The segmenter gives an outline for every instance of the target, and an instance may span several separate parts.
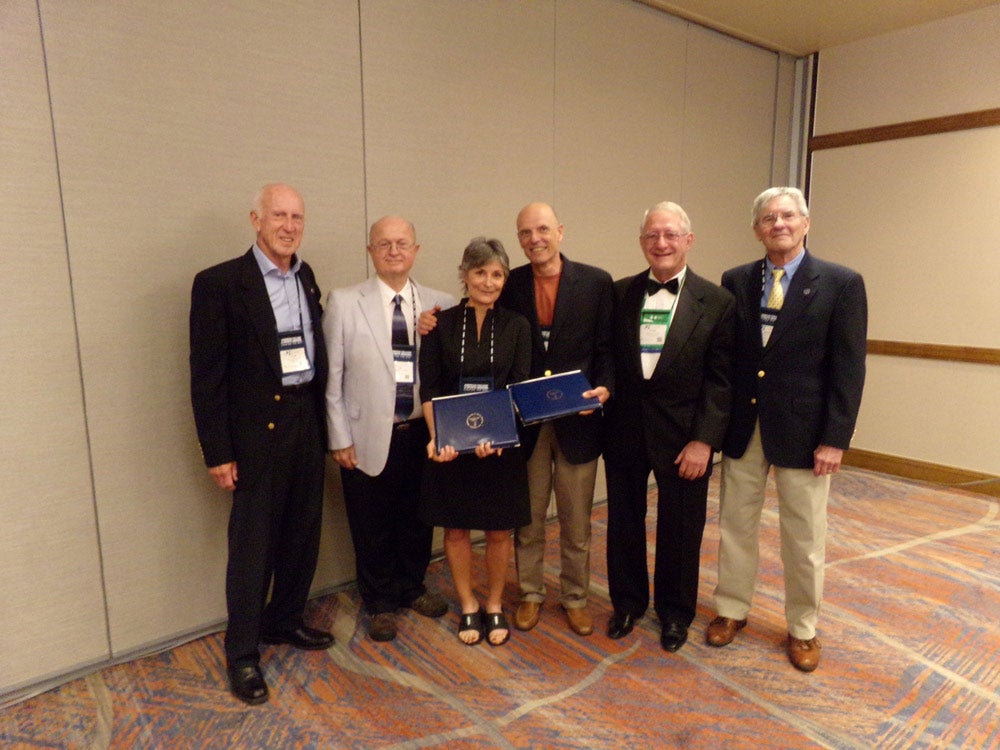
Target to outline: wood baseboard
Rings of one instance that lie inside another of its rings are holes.
[[[876,452],[851,448],[844,456],[844,465],[964,490],[1000,498],[1000,476],[978,472]]]

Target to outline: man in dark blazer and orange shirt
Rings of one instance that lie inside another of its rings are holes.
[[[646,211],[639,240],[650,269],[615,283],[614,343],[615,393],[606,406],[607,427],[605,453],[608,496],[607,562],[610,594],[614,610],[606,631],[610,638],[626,637],[648,608],[649,596],[646,544],[647,484],[652,470],[658,491],[653,605],[661,623],[661,647],[673,653],[685,644],[697,601],[700,549],[706,518],[707,494],[713,451],[721,447],[729,417],[735,316],[732,294],[691,272],[686,259],[694,240],[688,216],[679,205],[665,201]]]
[[[865,376],[867,304],[863,278],[853,270],[818,259],[804,248],[810,223],[807,203],[798,188],[776,186],[759,194],[752,207],[752,228],[765,249],[766,258],[726,271],[721,283],[736,296],[738,325],[733,413],[724,446],[720,499],[719,577],[715,594],[718,616],[709,624],[705,640],[714,647],[726,646],[746,624],[755,587],[758,558],[758,531],[767,477],[772,465],[777,489],[788,632],[787,655],[797,669],[811,673],[818,665],[821,651],[815,630],[822,598],[827,520],[826,511],[832,473],[837,472],[854,433]]]
[[[304,224],[304,205],[300,194],[288,185],[271,184],[257,192],[250,218],[257,235],[255,245],[244,255],[199,272],[193,283],[190,316],[191,396],[199,441],[210,475],[221,488],[234,492],[228,532],[229,555],[226,576],[227,625],[225,649],[231,691],[243,702],[254,705],[268,700],[268,687],[259,666],[259,643],[286,644],[305,649],[325,649],[333,643],[331,634],[304,625],[303,613],[317,563],[325,468],[325,386],[328,362],[320,327],[320,294],[312,270],[297,257]]]
[[[606,402],[612,389],[613,370],[611,351],[612,278],[605,270],[569,260],[560,250],[564,229],[550,204],[534,202],[524,206],[517,216],[517,237],[529,263],[512,270],[497,303],[526,317],[532,326],[531,378],[581,369],[593,388],[584,395]],[[588,605],[591,520],[598,460],[601,450],[602,414],[598,411],[571,415],[525,429],[532,522],[516,531],[516,558],[521,600],[513,624],[522,631],[536,626],[545,595],[544,570],[547,513],[553,490],[560,529],[560,602],[572,632],[585,637],[594,630]]]

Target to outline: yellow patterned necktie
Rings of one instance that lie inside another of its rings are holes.
[[[769,309],[778,310],[782,308],[784,300],[784,294],[781,285],[781,280],[786,272],[781,268],[772,268],[773,284],[766,305]]]

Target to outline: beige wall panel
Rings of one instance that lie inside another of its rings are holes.
[[[1000,442],[997,438],[997,426],[1000,422],[1000,368],[993,366],[877,356],[869,356],[865,393],[853,447],[1000,476]]]
[[[753,237],[748,220],[752,199],[770,184],[774,138],[778,55],[693,25],[689,29],[687,41],[681,202],[691,219],[696,240],[688,260],[693,269],[710,280],[718,282],[724,270],[763,254]]]
[[[644,263],[638,241],[639,227],[643,211],[655,202],[680,195],[684,107],[684,58],[686,23],[636,3],[613,0],[576,0],[557,4],[555,75],[555,179],[552,189],[538,198],[554,201],[565,228],[564,250],[573,258],[605,268],[616,278],[639,272]]]
[[[24,683],[107,658],[108,648],[95,514],[92,493],[74,322],[38,17],[34,2],[20,0],[0,5],[0,47],[3,59],[0,92],[0,198],[8,218],[0,228],[5,272],[0,277],[0,329],[3,339],[0,362],[4,383],[0,409],[0,502],[3,515],[0,531],[0,695]]]
[[[820,256],[853,267],[865,275],[870,307],[869,338],[971,346],[1000,347],[1000,309],[996,291],[1000,286],[1000,263],[994,250],[1000,245],[1000,128],[989,128],[823,151],[814,154],[811,201],[812,221],[809,246]]]
[[[456,269],[464,246],[476,234],[501,238],[515,263],[521,259],[514,228],[515,213],[526,200],[549,191],[552,183],[552,2],[512,3],[501,1],[440,0],[432,3],[414,3],[407,0],[381,0],[362,3],[361,16],[364,81],[367,206],[370,221],[388,213],[400,213],[415,223],[422,248],[414,275],[425,283],[459,294]]]
[[[1000,100],[1000,3],[983,9],[821,51],[819,58],[818,94],[814,133],[818,135],[999,107]]]
[[[263,182],[283,179],[300,187],[307,201],[307,226],[303,250],[325,288],[342,266],[355,266],[357,237],[363,234],[363,176],[356,2],[300,2],[257,6],[251,14],[241,3],[152,2],[43,4],[42,13],[52,84],[53,109],[62,171],[68,242],[74,280],[113,648],[119,654],[205,625],[224,617],[223,583],[228,496],[213,489],[198,455],[188,397],[187,320],[191,279],[198,269],[244,252],[254,239],[248,216],[251,194]],[[328,552],[316,583],[346,579],[336,553]],[[325,549],[349,545],[342,523],[329,526]]]

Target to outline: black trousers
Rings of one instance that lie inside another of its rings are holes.
[[[315,397],[307,389],[301,393],[282,396],[285,406],[266,461],[244,472],[236,462],[240,478],[246,475],[250,481],[242,484],[238,480],[229,521],[228,542],[229,555],[226,576],[226,600],[229,619],[225,639],[225,649],[228,665],[235,666],[259,662],[259,643],[262,632],[296,627],[303,624],[303,613],[316,568],[320,541],[325,467],[325,455]]]
[[[654,580],[654,608],[662,624],[674,622],[686,627],[693,621],[696,609],[700,566],[700,551],[706,519],[708,475],[693,481],[681,479],[675,471],[653,473],[658,488]],[[608,503],[607,563],[610,595],[615,611],[630,614],[637,618],[644,614],[649,605],[649,586],[647,560],[646,527],[648,479],[652,469],[644,449],[637,447],[633,460],[624,463],[608,462],[606,466]]]
[[[430,560],[433,529],[418,518],[422,471],[427,461],[426,449],[430,436],[425,422],[419,418],[394,427],[386,466],[380,474],[371,476],[358,469],[341,469],[346,511],[355,551],[358,587],[364,607],[372,615],[395,610],[410,603],[425,592],[424,578]]]

